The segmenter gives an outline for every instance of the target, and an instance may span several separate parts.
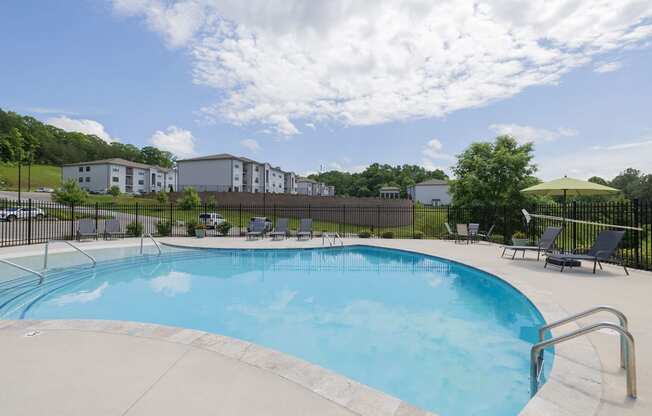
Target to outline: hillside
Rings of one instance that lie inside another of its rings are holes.
[[[32,165],[31,170],[31,186],[32,190],[41,187],[55,188],[59,187],[61,180],[61,170],[58,166],[44,165]],[[18,186],[18,170],[17,165],[0,164],[0,189],[7,190],[17,190]],[[27,166],[23,166],[22,171],[22,176],[21,181],[23,190],[27,191],[27,181],[28,171]]]
[[[96,136],[75,132],[69,132],[41,122],[35,118],[0,109],[0,162],[12,162],[25,161],[30,159],[36,164],[59,166],[63,164],[74,163],[92,160],[112,158],[122,158],[131,161],[167,167],[172,167],[174,158],[170,152],[163,151],[151,146],[139,148],[131,144],[125,144],[117,142],[108,143]]]

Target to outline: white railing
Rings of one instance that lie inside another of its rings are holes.
[[[96,259],[92,256],[77,246],[68,241],[62,240],[48,240],[45,244],[44,261],[43,266],[43,270],[47,270],[48,263],[49,247],[50,243],[56,242],[60,242],[68,245],[88,258],[92,263],[94,268],[96,265]]]

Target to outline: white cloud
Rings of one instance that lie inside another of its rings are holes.
[[[151,144],[162,150],[165,150],[170,152],[178,157],[187,157],[195,155],[195,139],[190,131],[171,125],[165,131],[157,130],[149,140]]]
[[[260,124],[282,135],[299,134],[295,123],[337,122],[346,125],[366,125],[420,118],[440,117],[457,110],[485,105],[493,101],[510,97],[531,86],[556,84],[564,74],[575,68],[587,65],[607,53],[641,46],[652,38],[652,2],[632,0],[613,1],[603,0],[535,0],[524,2],[497,0],[481,3],[465,0],[399,2],[391,0],[337,0],[317,2],[310,0],[114,0],[114,9],[123,14],[142,17],[150,29],[161,34],[169,45],[187,47],[193,59],[193,80],[197,84],[219,89],[224,99],[202,109],[207,116],[240,125]]]
[[[614,72],[619,70],[623,67],[623,63],[618,61],[612,61],[610,62],[597,62],[594,66],[594,72],[601,73],[605,73]]]
[[[70,111],[65,110],[56,108],[42,107],[27,107],[26,110],[33,113],[42,114],[48,114],[71,115],[76,115],[77,113]]]
[[[548,157],[536,158],[539,169],[537,175],[546,180],[557,178],[566,175],[582,179],[586,179],[592,176],[600,176],[607,179],[613,178],[621,171],[629,167],[648,172],[652,158],[652,139],[643,139],[635,142],[623,143],[606,146],[599,146],[575,152],[564,152]]]
[[[62,115],[62,116],[50,118],[46,120],[46,123],[64,130],[72,132],[78,132],[86,134],[94,135],[107,142],[116,142],[121,140],[110,135],[102,124],[94,120],[86,119],[75,119]]]
[[[253,152],[257,152],[263,149],[261,147],[259,144],[256,140],[250,139],[245,139],[241,141],[240,140],[240,145]]]
[[[439,140],[435,139],[430,139],[424,146],[421,152],[423,156],[421,160],[421,166],[428,170],[433,170],[440,169],[446,171],[450,170],[446,167],[442,166],[441,163],[451,163],[455,161],[455,157],[449,154],[442,152],[443,146]],[[439,163],[435,163],[435,161],[439,161]]]
[[[61,306],[78,303],[78,304],[82,304],[94,301],[100,298],[105,290],[110,286],[107,282],[103,282],[102,284],[95,289],[91,291],[82,291],[74,293],[65,294],[53,299],[53,302],[58,305]]]
[[[346,157],[342,157],[341,162],[335,161],[331,162],[327,165],[328,169],[326,170],[334,170],[342,172],[359,173],[365,170],[369,166],[365,164],[352,164],[351,158]]]
[[[549,142],[557,140],[563,137],[570,137],[575,136],[579,133],[576,130],[568,128],[559,128],[556,130],[550,130],[529,126],[513,124],[492,124],[488,128],[499,135],[509,135],[515,137],[519,143],[526,143],[530,142],[537,143]]]
[[[191,286],[191,282],[192,276],[187,273],[173,271],[166,275],[159,276],[150,280],[149,284],[153,291],[157,293],[161,293],[169,297],[173,297],[178,294],[190,292]]]

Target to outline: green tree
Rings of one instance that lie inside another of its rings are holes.
[[[167,151],[163,151],[155,147],[150,146],[146,146],[141,149],[141,154],[143,159],[143,163],[158,166],[169,168],[173,167],[173,157],[171,153]]]
[[[82,204],[87,200],[88,196],[87,192],[80,187],[77,181],[72,179],[65,181],[61,187],[53,192],[52,197],[53,201],[62,204],[70,206],[71,205],[78,205]]]
[[[635,199],[641,197],[643,185],[643,176],[639,170],[632,168],[628,168],[612,179],[609,185],[620,190],[626,199]]]
[[[113,185],[115,186],[111,186],[108,192],[111,195],[115,198],[119,196],[121,193],[119,186]]]
[[[169,198],[167,193],[165,192],[160,192],[156,194],[156,198],[157,200],[160,204],[168,204],[169,202]]]
[[[201,200],[197,192],[194,188],[185,188],[183,192],[183,196],[181,198],[178,202],[179,207],[185,210],[189,210],[195,208],[201,204]]]
[[[485,206],[518,205],[531,201],[531,197],[525,196],[520,190],[539,182],[533,175],[537,167],[532,163],[533,157],[533,146],[530,142],[520,146],[512,136],[498,136],[493,143],[485,142],[472,143],[462,154],[458,155],[457,163],[453,169],[456,179],[451,185],[451,192],[454,204],[461,206]]]

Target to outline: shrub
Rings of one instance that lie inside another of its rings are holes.
[[[390,231],[386,231],[381,234],[381,236],[382,238],[387,239],[393,239],[394,237],[394,232]]]
[[[88,199],[88,193],[79,186],[78,182],[74,179],[70,179],[65,181],[61,187],[53,192],[52,197],[52,201],[65,205],[77,205],[82,204]]]
[[[205,198],[204,203],[208,208],[215,208],[217,205],[217,200],[215,196],[211,194],[212,195],[209,195]]]
[[[127,235],[132,236],[141,236],[143,232],[143,224],[139,222],[132,222],[127,225],[126,229]]]
[[[200,205],[201,204],[201,200],[197,192],[194,188],[185,188],[182,197],[178,203],[180,208],[184,210],[190,210]]]
[[[414,233],[413,238],[416,239],[423,239],[424,235],[423,232],[418,231]]]
[[[220,233],[219,234],[224,236],[228,235],[230,230],[232,226],[228,221],[224,221],[216,226],[216,230]]]
[[[156,198],[159,203],[162,204],[168,204],[169,202],[169,198],[167,193],[163,192],[160,192],[156,194]]]
[[[529,237],[523,232],[519,231],[518,231],[514,233],[513,232],[512,238],[515,239],[525,239]]]
[[[171,234],[172,228],[172,223],[169,221],[159,221],[156,225],[157,234],[161,236],[168,236]]]
[[[196,221],[196,220],[192,219],[186,222],[186,232],[188,236],[195,236],[195,229],[199,227],[200,224]]]
[[[359,233],[358,232],[358,237],[361,238],[369,238],[371,237],[371,233],[368,231],[363,231]]]
[[[121,193],[120,189],[118,186],[114,185],[115,186],[111,186],[108,192],[108,193],[114,197],[118,197]]]

